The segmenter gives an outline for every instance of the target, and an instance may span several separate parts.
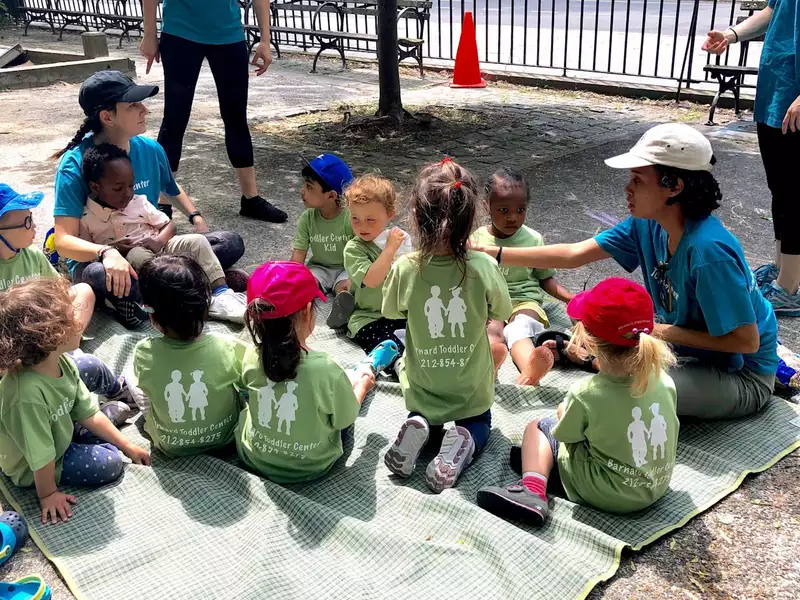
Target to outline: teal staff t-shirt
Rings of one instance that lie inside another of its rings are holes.
[[[163,0],[163,21],[162,32],[202,44],[217,45],[231,44],[244,41],[245,37],[242,25],[242,19],[239,5],[236,0]]]

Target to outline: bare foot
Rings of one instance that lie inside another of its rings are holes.
[[[491,344],[491,352],[494,365],[495,377],[496,377],[499,370],[508,355],[508,350],[503,342],[495,342]]]
[[[554,364],[554,358],[552,352],[547,348],[543,346],[534,349],[529,358],[527,363],[517,379],[518,385],[537,385],[541,380],[552,368]]]

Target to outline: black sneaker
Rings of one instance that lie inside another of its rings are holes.
[[[133,330],[139,329],[148,319],[147,315],[140,307],[137,303],[129,300],[117,300],[111,301],[107,300],[106,302],[116,320],[128,329]]]
[[[348,323],[350,315],[354,312],[355,306],[355,297],[348,291],[341,291],[333,300],[330,313],[326,323],[331,329],[339,329],[345,327]]]
[[[256,196],[248,199],[242,196],[240,214],[242,216],[264,221],[276,223],[282,223],[286,221],[288,217],[286,213],[273,205],[260,196]]]
[[[250,275],[245,271],[240,269],[230,269],[225,271],[224,271],[226,282],[229,288],[235,292],[244,293],[247,291],[247,283]]]
[[[477,496],[477,505],[500,518],[523,522],[535,526],[543,526],[549,514],[549,502],[544,500],[538,495],[531,492],[520,483],[502,487],[491,486],[479,490]]]

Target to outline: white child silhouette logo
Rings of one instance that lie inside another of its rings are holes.
[[[432,339],[445,337],[443,333],[444,325],[444,312],[446,315],[446,309],[442,301],[439,297],[441,291],[439,286],[431,286],[431,297],[425,302],[424,309],[424,313],[428,320],[429,333]]]
[[[646,459],[648,449],[647,440],[649,433],[647,428],[641,419],[642,413],[641,408],[633,407],[632,414],[634,421],[628,426],[627,433],[627,438],[632,447],[633,459],[636,467],[640,467],[648,463]]]
[[[464,324],[468,321],[466,315],[467,307],[464,301],[460,296],[462,289],[461,287],[451,287],[452,297],[447,307],[446,312],[451,329],[451,336],[456,338],[456,327],[460,328],[460,337],[465,338]]]
[[[190,386],[188,393],[188,403],[189,407],[192,411],[192,421],[197,421],[197,411],[200,410],[200,420],[205,420],[205,407],[208,406],[208,389],[205,383],[202,381],[203,371],[197,370],[191,373],[194,381]]]
[[[667,440],[667,423],[664,417],[659,414],[660,406],[658,403],[653,403],[650,407],[653,417],[650,424],[650,443],[652,447],[652,459],[656,461],[659,447],[661,451],[661,459],[665,458],[665,444]]]
[[[165,388],[164,394],[168,407],[169,415],[173,423],[184,423],[183,417],[185,410],[184,401],[186,394],[184,387],[180,382],[182,375],[180,371],[176,370],[171,373],[171,382]]]
[[[261,426],[267,429],[271,429],[271,424],[273,404],[277,405],[275,392],[274,389],[275,383],[268,380],[268,385],[260,388],[258,391],[258,419]]]
[[[296,395],[294,393],[298,386],[296,382],[290,381],[287,384],[287,390],[275,404],[277,411],[278,422],[277,431],[281,432],[282,426],[285,422],[285,435],[291,435],[291,425],[295,419],[298,402]]]

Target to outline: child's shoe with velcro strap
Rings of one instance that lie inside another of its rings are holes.
[[[430,435],[430,428],[427,420],[420,416],[414,416],[408,418],[401,428],[395,441],[384,457],[385,464],[394,474],[404,478],[408,477],[413,473],[418,456],[427,443]]]
[[[477,498],[478,506],[501,518],[525,523],[536,526],[543,526],[549,514],[549,501],[544,500],[541,496],[532,492],[520,482],[505,487],[489,486],[478,491]]]
[[[429,464],[425,473],[425,482],[434,493],[439,493],[453,486],[461,473],[471,463],[475,450],[475,445],[471,435],[465,427],[456,426],[447,430],[444,436],[439,454]]]

